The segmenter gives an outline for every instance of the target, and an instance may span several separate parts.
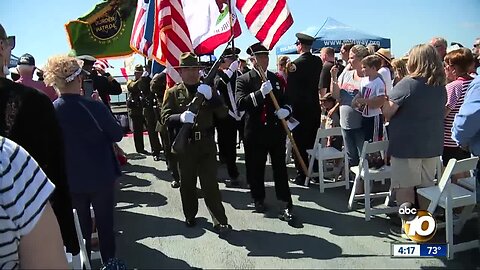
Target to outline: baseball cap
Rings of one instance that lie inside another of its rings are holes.
[[[22,65],[35,66],[35,60],[33,56],[27,53],[25,54],[24,54],[20,57],[18,62],[17,65]]]

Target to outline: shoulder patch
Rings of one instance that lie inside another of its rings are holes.
[[[291,72],[295,72],[297,69],[295,63],[291,62],[290,62],[288,67],[288,71]]]

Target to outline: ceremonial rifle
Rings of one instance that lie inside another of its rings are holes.
[[[192,123],[183,123],[182,127],[176,136],[174,141],[172,144],[172,152],[176,154],[181,154],[185,153],[187,144],[188,144],[192,129],[196,122]],[[192,100],[188,105],[187,111],[190,111],[196,115],[195,119],[197,119],[200,108],[205,99],[205,98],[202,94],[197,92]],[[202,83],[212,86],[219,67],[223,62],[221,55],[216,61],[205,78],[203,79]],[[212,96],[217,94],[216,90],[212,89]],[[233,39],[233,37],[229,42],[225,48],[227,50],[228,46]]]

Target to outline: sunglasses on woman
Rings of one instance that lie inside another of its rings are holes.
[[[15,36],[9,36],[5,38],[1,38],[1,39],[6,41],[7,45],[11,48],[12,51],[15,47]]]

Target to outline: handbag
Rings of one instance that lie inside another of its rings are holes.
[[[377,151],[377,152],[367,154],[366,159],[368,163],[368,167],[371,168],[375,169],[379,169],[385,165],[385,161],[380,152],[381,151]]]
[[[118,145],[117,143],[112,143],[112,145],[111,149],[116,159],[120,166],[127,164],[127,159],[126,155],[123,151]],[[79,104],[89,115],[99,130],[103,133],[105,132],[96,119],[90,111],[83,103],[79,102]]]

